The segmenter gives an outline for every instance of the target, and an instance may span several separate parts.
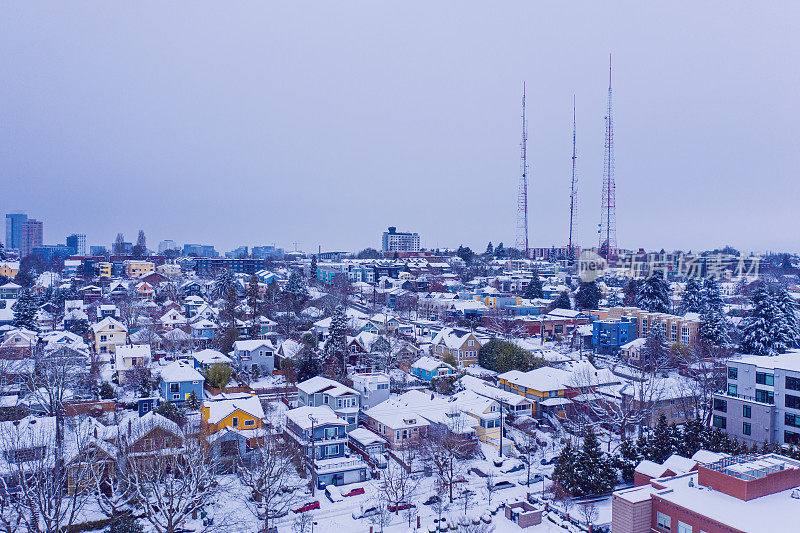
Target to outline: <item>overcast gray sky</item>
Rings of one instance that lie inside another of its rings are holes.
[[[563,245],[567,239],[573,93],[577,98],[579,195],[578,241],[596,246],[599,217],[608,53],[614,56],[618,242],[622,247],[708,248],[729,244],[748,250],[800,249],[798,237],[800,85],[800,5],[796,2],[651,2],[295,1],[283,2],[6,2],[0,21],[0,212],[23,211],[45,222],[45,243],[63,242],[66,233],[86,232],[90,244],[110,244],[118,231],[132,241],[142,227],[153,249],[161,239],[215,244],[219,250],[273,242],[290,249],[357,249],[379,245],[379,235],[388,225],[421,233],[423,247],[469,245],[481,251],[489,240],[513,245],[519,157],[521,87],[528,85],[531,246]]]

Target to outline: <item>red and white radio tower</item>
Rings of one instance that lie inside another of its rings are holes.
[[[617,245],[616,234],[615,183],[614,174],[613,122],[612,101],[611,70],[611,54],[609,60],[609,83],[606,122],[604,159],[601,219],[599,230],[599,252],[608,261],[611,255],[615,253]]]
[[[527,126],[525,112],[525,102],[526,86],[523,82],[522,113],[522,128],[521,151],[521,173],[518,190],[516,238],[515,247],[524,253],[526,258],[529,257],[528,222],[527,176],[528,166],[526,154],[527,132]]]

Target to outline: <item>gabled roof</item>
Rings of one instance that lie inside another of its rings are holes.
[[[114,324],[114,329],[127,332],[127,328],[120,322],[112,317],[108,316],[99,322],[91,326],[94,333],[97,333],[105,329],[110,325]]]
[[[260,401],[257,396],[244,393],[237,394],[222,394],[204,400],[203,407],[208,409],[208,417],[207,422],[213,424],[217,424],[229,416],[237,411],[241,411],[255,418],[260,419],[264,419],[264,412]]]
[[[432,358],[427,356],[423,356],[411,365],[411,369],[418,368],[424,371],[431,372],[443,367],[453,370],[453,367],[443,361]]]
[[[310,429],[312,425],[311,416],[314,420],[313,425],[327,424],[346,425],[346,421],[338,416],[330,407],[326,406],[313,407],[309,406],[304,406],[286,411],[285,415],[288,421],[289,419],[304,430]]]
[[[203,365],[210,365],[219,363],[222,364],[231,364],[232,360],[228,357],[217,350],[209,349],[205,349],[195,353],[192,356],[197,362]]]
[[[249,352],[257,349],[263,346],[270,350],[275,350],[275,348],[271,341],[267,340],[253,339],[247,340],[239,340],[234,342],[233,346],[236,351],[247,351]]]
[[[193,381],[197,381],[204,382],[205,379],[201,373],[195,369],[192,363],[188,360],[180,360],[170,363],[161,369],[161,379],[166,383],[175,383]]]
[[[334,397],[349,394],[353,394],[358,395],[357,391],[338,382],[322,376],[316,376],[297,384],[297,389],[302,391],[307,394],[324,393]]]

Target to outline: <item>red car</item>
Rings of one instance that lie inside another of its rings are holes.
[[[363,487],[361,487],[353,489],[347,493],[343,494],[343,496],[347,497],[365,494],[365,490]]]
[[[311,510],[315,510],[320,508],[320,502],[315,500],[315,501],[308,503],[301,507],[292,511],[295,513],[301,513],[306,512]]]
[[[405,502],[400,502],[402,503],[388,505],[388,510],[391,512],[395,512],[404,510],[409,509],[416,506],[413,504]]]

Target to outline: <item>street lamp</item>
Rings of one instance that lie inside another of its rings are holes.
[[[311,422],[311,431],[310,435],[311,447],[311,453],[310,466],[312,478],[312,496],[315,495],[316,485],[317,484],[314,464],[315,462],[315,451],[314,428],[317,420],[312,414],[308,414],[308,417]],[[313,531],[313,525],[312,528]]]

